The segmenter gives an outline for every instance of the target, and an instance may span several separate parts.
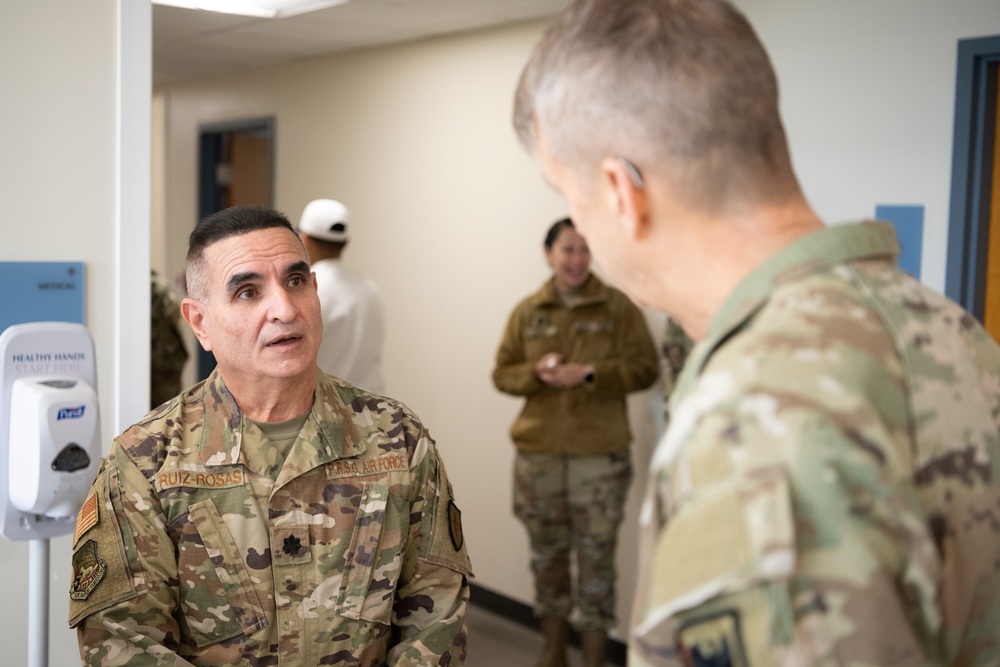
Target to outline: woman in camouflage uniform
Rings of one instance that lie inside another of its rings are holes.
[[[518,453],[515,469],[515,512],[529,531],[536,591],[535,614],[540,617],[546,644],[537,667],[565,666],[570,613],[576,608],[575,625],[580,632],[586,667],[603,665],[608,629],[614,625],[614,554],[617,531],[632,474],[629,452],[630,435],[626,411],[625,394],[651,386],[658,376],[658,356],[641,312],[624,294],[604,284],[590,273],[590,252],[568,217],[553,224],[545,238],[545,256],[554,273],[536,293],[523,300],[511,315],[498,351],[493,378],[496,387],[506,393],[526,397],[524,408],[510,431]],[[574,600],[570,565],[571,555],[576,559],[577,580]]]

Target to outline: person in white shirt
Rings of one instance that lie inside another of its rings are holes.
[[[300,219],[299,231],[312,263],[311,267],[316,276],[323,321],[323,335],[318,357],[318,366],[326,372],[344,379],[364,389],[380,394],[384,392],[381,364],[381,354],[384,335],[383,315],[380,295],[374,282],[344,265],[341,256],[350,235],[349,210],[341,203],[331,199],[317,199],[307,204]]]

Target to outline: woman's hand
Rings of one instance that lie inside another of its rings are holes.
[[[588,364],[572,363],[563,363],[563,356],[557,353],[550,353],[540,358],[535,367],[535,372],[541,382],[549,386],[557,388],[571,388],[585,384],[587,376],[593,373],[593,367]]]
[[[536,363],[535,368],[535,373],[539,380],[545,384],[551,386],[555,386],[556,370],[562,362],[563,358],[561,354],[552,352],[542,356]]]

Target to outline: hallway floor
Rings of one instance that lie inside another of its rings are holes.
[[[469,656],[466,667],[531,667],[538,658],[543,644],[541,634],[515,622],[493,613],[477,605],[470,605],[467,617],[469,629]],[[569,666],[574,667],[580,665],[579,649],[571,647],[569,651]]]

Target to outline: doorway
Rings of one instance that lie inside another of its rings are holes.
[[[273,206],[274,160],[274,118],[268,117],[209,124],[199,126],[198,220],[231,206],[244,205]],[[216,365],[214,355],[198,346],[197,377],[199,381],[207,378]]]
[[[1000,68],[1000,36],[959,41],[953,161],[946,283],[946,294],[978,318],[993,337],[1000,342],[1000,147],[997,140],[1000,135],[1000,92],[997,87]]]
[[[990,79],[987,91],[991,101],[992,135],[989,139],[990,155],[984,156],[992,171],[990,178],[984,177],[984,186],[988,186],[989,193],[988,218],[988,248],[986,278],[985,282],[983,324],[996,341],[1000,341],[1000,147],[997,140],[1000,135],[1000,91],[997,83],[1000,64],[993,63],[990,70]]]

